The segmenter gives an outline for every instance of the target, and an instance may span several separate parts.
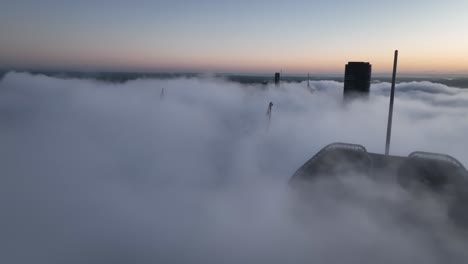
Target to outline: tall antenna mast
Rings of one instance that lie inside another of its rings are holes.
[[[389,155],[391,137],[392,123],[393,111],[394,99],[395,87],[395,83],[397,67],[398,54],[398,50],[395,50],[394,57],[393,73],[392,78],[391,92],[390,97],[389,112],[387,129],[386,146],[385,151],[385,155]]]

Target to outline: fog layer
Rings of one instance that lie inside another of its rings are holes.
[[[337,198],[334,184],[320,183],[311,188],[313,198],[308,203],[298,202],[286,183],[295,170],[327,144],[338,141],[362,144],[371,152],[383,153],[384,148],[390,83],[372,84],[370,99],[342,105],[342,83],[330,81],[312,81],[312,93],[305,83],[283,83],[280,87],[255,85],[247,86],[219,79],[203,78],[131,81],[123,84],[111,84],[87,80],[63,79],[9,72],[0,83],[0,210],[0,263],[467,263],[468,234],[453,227],[446,216],[444,205],[431,197],[415,197],[397,185],[370,181],[359,177],[340,182],[352,194],[350,199]],[[448,153],[468,165],[468,151],[464,143],[468,129],[468,91],[428,82],[413,82],[397,84],[391,153],[405,156],[414,150]],[[424,227],[395,217],[394,211],[403,211],[425,219]],[[266,112],[270,101],[274,103],[269,128]]]

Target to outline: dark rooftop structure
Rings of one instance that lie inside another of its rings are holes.
[[[291,179],[292,182],[303,180],[310,181],[317,177],[322,176],[329,175],[333,176],[351,173],[363,174],[375,177],[379,177],[390,174],[397,175],[403,183],[410,180],[417,180],[431,187],[442,187],[446,184],[464,182],[468,180],[468,172],[460,162],[449,155],[417,151],[412,153],[408,157],[380,154],[367,152],[366,148],[360,145],[345,143],[333,143],[325,147],[298,169]]]
[[[460,162],[451,156],[443,154],[423,152],[413,152],[408,157],[370,153],[361,145],[342,143],[334,143],[325,147],[300,167],[290,179],[290,185],[300,191],[309,192],[309,184],[317,180],[327,178],[331,179],[342,176],[346,177],[365,176],[371,179],[386,181],[394,181],[405,189],[412,190],[419,190],[423,189],[447,197],[452,197],[447,213],[455,222],[468,227],[468,213],[465,206],[468,201],[468,172]]]
[[[370,63],[366,62],[349,62],[345,67],[344,92],[344,98],[354,97],[359,95],[368,96],[370,88],[370,84],[372,67]]]

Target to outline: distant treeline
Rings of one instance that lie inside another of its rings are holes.
[[[149,73],[127,72],[71,72],[37,71],[27,71],[34,75],[43,75],[51,77],[61,78],[68,79],[66,78],[83,79],[89,79],[106,82],[119,83],[123,83],[129,81],[140,79],[159,79],[186,78],[191,78],[199,75],[195,73]]]

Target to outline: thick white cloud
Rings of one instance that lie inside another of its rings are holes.
[[[88,80],[60,79],[9,72],[0,83],[0,166],[2,173],[0,184],[1,225],[0,258],[4,263],[262,263],[442,263],[465,263],[467,240],[463,234],[452,230],[442,205],[431,199],[416,198],[399,187],[361,179],[345,181],[353,199],[343,200],[333,194],[334,186],[316,185],[305,217],[300,205],[291,195],[286,182],[296,169],[326,144],[337,141],[363,144],[370,151],[383,153],[387,119],[389,83],[373,84],[369,100],[342,105],[342,83],[328,81],[311,82],[317,92],[311,94],[304,84],[284,84],[280,87],[246,86],[213,78],[157,80],[140,80],[119,84],[102,83]],[[468,92],[427,82],[398,84],[397,88],[391,153],[405,156],[415,150],[449,153],[468,165],[468,154],[464,142],[468,128]],[[427,220],[424,226],[404,222],[393,213],[406,210]],[[272,122],[267,132],[267,104],[274,101]],[[158,99],[162,88],[166,90],[164,100]]]

